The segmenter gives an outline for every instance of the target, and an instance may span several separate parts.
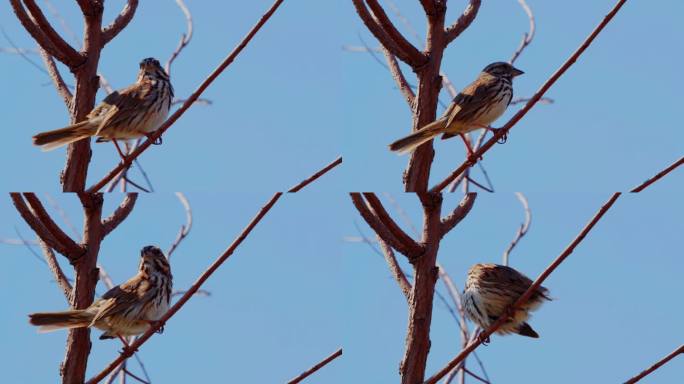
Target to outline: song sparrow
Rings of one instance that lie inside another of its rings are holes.
[[[121,139],[125,140],[138,138],[144,135],[148,136],[153,132],[166,120],[172,101],[174,92],[168,75],[155,58],[145,58],[141,63],[136,83],[126,88],[113,92],[88,114],[86,120],[64,128],[45,132],[33,136],[33,143],[45,151],[51,150],[91,136],[98,136],[97,142]]]
[[[495,322],[506,310],[512,304],[531,286],[532,281],[528,278],[514,269],[506,266],[491,264],[474,264],[469,271],[462,300],[466,315],[481,328],[485,329]],[[528,301],[511,316],[496,332],[500,334],[516,333],[521,335],[536,338],[540,337],[525,321],[530,317],[529,312],[538,309],[544,300],[551,300],[548,295],[548,289],[540,286],[531,296]]]
[[[485,67],[476,80],[461,91],[454,99],[441,118],[421,128],[417,131],[389,145],[390,150],[402,153],[410,152],[422,144],[442,133],[442,140],[481,128],[492,129],[488,126],[502,115],[508,106],[513,96],[512,78],[525,73],[505,62],[496,62]]]
[[[94,327],[104,331],[99,339],[120,338],[143,333],[168,310],[172,287],[172,277],[169,264],[166,257],[159,248],[152,246],[146,246],[141,251],[141,259],[138,273],[126,282],[111,289],[85,309],[59,312],[33,313],[29,315],[30,323],[40,327],[38,332],[48,332],[64,328]]]

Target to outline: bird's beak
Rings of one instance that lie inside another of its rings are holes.
[[[512,76],[515,77],[524,74],[524,72],[523,71],[518,69],[514,67],[512,67]]]

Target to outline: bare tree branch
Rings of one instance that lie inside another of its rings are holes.
[[[531,9],[527,4],[525,0],[518,0],[519,3],[528,17],[529,21],[529,32],[525,33],[522,39],[520,44],[509,61],[510,65],[514,63],[523,51],[532,41],[534,37],[535,31],[535,21],[534,16]]]
[[[206,89],[234,60],[277,9],[284,0],[276,0],[273,4],[229,55],[222,62],[202,83],[191,95],[182,106],[178,109],[146,140],[120,163],[99,181],[88,189],[90,193],[98,191],[123,170],[129,167],[131,163],[166,131],[199,97]]]
[[[183,193],[179,192],[175,192],[178,199],[183,206],[186,216],[186,224],[182,225],[176,238],[166,254],[167,258],[170,259],[173,253],[182,241],[189,233],[192,227],[193,219],[192,211],[189,202]]]
[[[126,4],[123,9],[113,22],[104,28],[102,30],[102,40],[104,46],[111,41],[115,37],[129,24],[133,17],[136,11],[138,4],[138,0],[128,0]]]
[[[411,292],[412,287],[405,274],[399,264],[392,249],[380,236],[376,234],[376,236],[382,250],[383,255],[389,267],[392,274],[399,285],[406,299],[409,300]]]
[[[574,250],[582,241],[603,216],[612,206],[621,194],[616,192],[610,198],[599,210],[582,230],[579,234],[566,248],[542,273],[514,304],[509,307],[500,318],[488,328],[482,332],[478,338],[472,342],[464,349],[442,369],[423,383],[425,384],[434,384],[447,374],[480,345],[483,341],[497,330],[509,318],[509,314],[516,309],[521,307],[546,279],[566,258],[572,254]]]
[[[39,46],[39,52],[42,58],[47,69],[49,75],[52,80],[55,87],[58,93],[62,98],[68,110],[70,108],[73,98],[72,94],[61,75],[53,58],[45,49]]]
[[[619,0],[614,7],[604,18],[580,46],[565,62],[540,88],[531,98],[521,110],[517,113],[500,129],[494,134],[492,138],[483,144],[481,148],[477,150],[460,166],[442,181],[433,187],[430,191],[435,192],[441,191],[445,188],[464,171],[471,166],[498,141],[519,121],[524,117],[527,113],[541,98],[552,85],[571,67],[610,21],[611,21],[627,0]]]
[[[304,180],[298,184],[290,188],[287,192],[289,193],[293,193],[297,192],[309,184],[316,180],[329,171],[342,163],[343,159],[342,156],[340,156],[332,162],[321,169],[308,178]]]
[[[680,354],[684,354],[684,344],[678,347],[678,348],[662,359],[657,362],[653,365],[636,376],[626,381],[625,384],[633,384],[638,382],[644,377],[648,375],[662,366],[675,357]]]
[[[471,25],[477,15],[481,4],[481,0],[470,0],[468,5],[456,22],[447,28],[445,32],[446,36],[447,44],[452,42],[456,38]]]
[[[363,193],[371,209],[375,215],[380,221],[392,234],[396,238],[409,249],[412,254],[419,255],[424,249],[424,247],[416,242],[412,237],[405,233],[391,217],[385,209],[377,196],[373,193]]]
[[[321,368],[329,363],[338,357],[342,355],[343,350],[341,348],[320,362],[315,365],[292,380],[288,381],[288,384],[295,384],[299,383],[306,378],[317,371]]]
[[[507,248],[504,252],[503,257],[503,265],[508,266],[509,264],[509,257],[510,253],[515,247],[522,237],[524,237],[529,229],[531,221],[531,213],[528,202],[525,196],[519,192],[514,193],[518,199],[521,203],[523,207],[525,215],[525,220],[519,227],[514,238]]]
[[[384,46],[380,46],[386,58],[390,72],[397,85],[410,107],[412,110],[415,100],[415,95],[411,87],[405,77],[403,73],[395,56],[388,51]]]
[[[172,54],[165,65],[165,70],[170,76],[170,69],[172,64],[181,52],[190,42],[192,38],[193,32],[193,23],[192,16],[189,10],[185,4],[183,0],[176,0],[177,4],[183,13],[185,17],[186,21],[186,32],[182,36],[177,47]]]
[[[464,218],[465,218],[472,208],[477,197],[477,193],[473,192],[468,192],[463,198],[457,207],[447,216],[441,220],[441,224],[440,229],[441,234],[440,238],[447,234],[450,231]]]
[[[684,163],[684,156],[678,160],[655,175],[638,186],[629,191],[635,193],[641,192],[649,186],[657,181]]]
[[[254,228],[269,211],[282,195],[279,191],[267,202],[227,249],[202,274],[181,298],[152,326],[132,343],[129,348],[124,349],[120,355],[99,373],[86,382],[89,384],[93,384],[97,383],[103,379],[118,366],[132,355],[143,344],[153,335],[176,313],[181,309],[184,305],[200,288],[203,283],[232,255],[237,248],[251,232]]]
[[[42,240],[39,238],[37,238],[43,252],[46,262],[52,272],[56,282],[62,291],[68,303],[71,303],[72,299],[72,287],[68,279],[61,268],[52,249]]]
[[[114,230],[119,224],[125,220],[132,211],[134,207],[138,197],[138,193],[127,193],[123,201],[111,215],[103,220],[102,223],[103,235],[106,236]]]

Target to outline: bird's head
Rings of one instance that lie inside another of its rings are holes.
[[[500,77],[511,78],[524,74],[524,72],[516,68],[510,64],[506,62],[495,62],[485,67],[482,72],[496,77]]]
[[[162,67],[160,63],[157,59],[151,57],[143,59],[140,63],[139,80],[142,80],[143,78],[160,79],[168,80],[169,78],[167,73]]]
[[[141,255],[140,270],[155,271],[161,271],[166,273],[170,272],[170,269],[168,261],[161,249],[155,246],[144,246],[141,251]]]

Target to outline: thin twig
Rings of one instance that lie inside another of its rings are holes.
[[[638,186],[629,191],[632,193],[637,193],[642,191],[646,188],[666,175],[684,163],[684,156],[678,160],[655,175]]]
[[[189,202],[183,193],[179,192],[176,192],[176,196],[180,202],[183,206],[186,216],[186,223],[182,225],[176,238],[169,249],[166,254],[168,259],[169,259],[178,246],[182,241],[189,233],[192,227],[193,219],[192,211]]]
[[[134,207],[138,197],[138,193],[127,193],[123,201],[109,217],[105,218],[102,222],[103,236],[106,236],[110,233],[124,221],[132,211]]]
[[[129,358],[135,351],[151,337],[176,313],[182,308],[185,304],[200,288],[205,281],[228,259],[251,232],[254,228],[270,210],[282,195],[279,191],[267,202],[227,249],[202,274],[181,298],[159,319],[155,325],[150,327],[147,331],[140,336],[113,361],[108,365],[99,373],[89,380],[86,384],[93,384],[97,383],[103,379],[125,360]]]
[[[408,301],[410,298],[412,286],[411,285],[398,262],[394,253],[392,249],[380,236],[376,234],[377,240],[383,252],[383,255],[393,275],[405,297]]]
[[[183,0],[176,0],[176,3],[183,13],[186,21],[186,32],[182,34],[179,44],[170,57],[165,65],[165,70],[170,76],[170,69],[173,62],[179,55],[184,48],[189,44],[192,38],[193,34],[193,23],[192,16],[189,10],[185,4]]]
[[[518,58],[523,51],[532,41],[534,37],[535,31],[535,22],[534,15],[531,9],[528,5],[525,0],[518,0],[519,4],[523,9],[527,16],[529,20],[529,32],[526,32],[523,37],[520,44],[509,61],[510,64],[513,64]]]
[[[296,384],[300,382],[326,365],[338,357],[342,355],[343,352],[342,347],[335,352],[323,360],[312,367],[295,378],[289,381],[288,384]]]
[[[309,184],[316,180],[329,171],[342,163],[343,159],[342,156],[340,156],[332,162],[321,169],[308,178],[304,180],[298,184],[290,188],[287,192],[289,193],[293,193],[297,192]]]
[[[44,256],[48,266],[52,272],[56,282],[62,291],[68,303],[71,303],[73,290],[68,278],[66,276],[60,266],[52,249],[43,241],[39,238],[38,240],[43,251]]]
[[[521,238],[525,236],[529,228],[531,221],[531,213],[528,202],[525,196],[520,192],[514,193],[522,205],[524,210],[525,218],[524,222],[520,225],[513,240],[512,241],[504,252],[503,255],[503,265],[508,266],[509,264],[509,257],[510,253],[515,247],[517,245]]]
[[[477,150],[460,166],[442,181],[433,187],[430,191],[434,193],[441,191],[449,185],[452,181],[473,164],[500,140],[503,136],[507,134],[511,128],[525,116],[553,84],[571,67],[618,12],[627,0],[619,0],[613,8],[604,18],[579,47],[564,63],[540,88],[531,98],[522,109],[515,114],[503,127],[494,134],[492,138],[483,144],[481,148]]]
[[[675,357],[680,354],[684,354],[684,344],[678,347],[678,348],[662,359],[657,362],[653,365],[636,376],[626,381],[624,384],[633,384],[638,382],[644,377],[648,375],[662,366]]]
[[[223,61],[201,84],[190,96],[182,106],[178,109],[146,140],[113,169],[98,182],[86,190],[90,193],[96,192],[105,186],[108,182],[122,171],[130,166],[134,159],[135,159],[148,148],[173,124],[186,112],[206,89],[235,59],[278,8],[282,4],[283,0],[276,0],[273,4],[228,56]]]
[[[102,35],[103,45],[107,44],[123,30],[129,23],[132,19],[134,15],[138,5],[138,0],[128,0],[127,3],[119,14],[113,22],[102,30]]]
[[[566,258],[572,254],[574,250],[604,215],[612,206],[621,194],[619,192],[612,195],[580,232],[579,234],[565,249],[539,276],[518,300],[512,305],[489,327],[485,330],[472,342],[465,348],[441,370],[424,382],[427,384],[434,384],[447,374],[462,361],[486,339],[498,329],[508,318],[510,313],[516,309],[521,307],[548,277]]]
[[[479,10],[481,4],[481,0],[470,0],[468,5],[456,22],[447,28],[445,32],[447,44],[451,42],[459,36],[462,32],[466,30],[475,19]]]

